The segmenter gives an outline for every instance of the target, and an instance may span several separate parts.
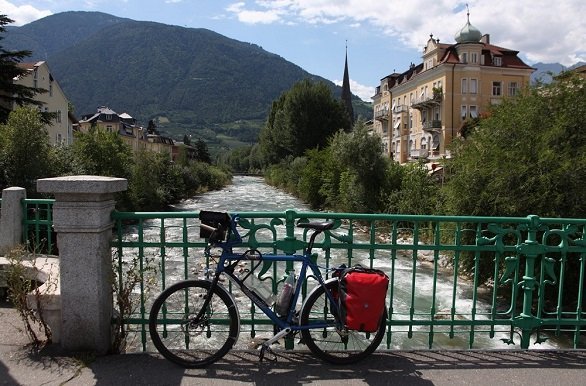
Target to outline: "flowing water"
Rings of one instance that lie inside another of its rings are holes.
[[[267,185],[261,177],[235,176],[231,185],[219,190],[195,196],[176,205],[177,210],[193,211],[208,210],[234,212],[269,211],[281,212],[290,209],[301,211],[310,211],[309,207],[295,197]],[[405,255],[403,260],[400,255],[395,264],[395,279],[394,283],[395,297],[393,304],[394,312],[408,314],[411,304],[412,258]],[[430,312],[433,282],[433,270],[423,265],[417,267],[417,287],[415,296],[416,312]],[[425,327],[413,327],[414,335],[408,339],[406,331],[407,327],[400,327],[397,333],[393,333],[390,348],[395,349],[418,349],[427,347],[429,336]],[[450,273],[444,277],[438,276],[435,299],[437,310],[447,309],[451,307],[453,292],[453,283]],[[463,334],[457,334],[452,340],[445,334],[434,334],[434,349],[467,348],[470,335],[468,327],[459,327]],[[508,337],[507,333],[499,332],[491,339],[487,333],[474,333],[474,348],[491,349],[519,348],[518,344],[513,346],[507,345],[500,340]],[[463,314],[469,313],[474,305],[471,298],[472,288],[463,281],[458,282],[456,309]],[[553,349],[567,346],[558,339],[551,339],[540,345],[531,345],[531,348]],[[176,275],[178,281],[182,274],[182,257],[166,256],[167,264],[176,265],[177,271]],[[391,266],[390,259],[377,257],[373,265],[389,273]],[[356,251],[355,261],[368,265],[368,255]],[[476,307],[479,312],[489,311],[490,305],[481,301],[476,303]],[[447,331],[437,326],[434,331]],[[332,265],[337,263],[334,258]],[[396,320],[402,316],[395,316]],[[482,314],[476,318],[482,318]]]

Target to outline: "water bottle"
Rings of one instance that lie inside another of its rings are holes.
[[[293,295],[295,284],[295,275],[294,271],[290,271],[288,276],[280,293],[277,301],[275,307],[276,312],[280,315],[285,316],[288,312],[290,307],[292,295]]]

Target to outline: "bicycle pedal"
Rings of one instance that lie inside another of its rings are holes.
[[[263,362],[267,353],[273,357],[267,357],[266,359],[269,361],[273,362],[277,362],[277,356],[270,347],[271,346],[261,345],[259,357],[259,362]]]

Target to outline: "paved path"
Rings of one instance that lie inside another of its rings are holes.
[[[223,385],[298,385],[305,384],[328,385],[476,385],[580,385],[586,382],[586,351],[409,351],[377,353],[361,363],[351,366],[332,366],[317,360],[309,353],[281,352],[277,363],[259,363],[255,352],[239,352],[229,355],[221,361],[204,369],[184,369],[176,366],[156,354],[146,353],[109,356],[94,358],[87,355],[65,355],[55,346],[34,355],[26,345],[28,341],[23,331],[23,326],[15,310],[0,303],[0,385]]]

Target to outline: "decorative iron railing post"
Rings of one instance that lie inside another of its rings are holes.
[[[545,247],[537,242],[537,234],[540,224],[540,218],[534,214],[527,217],[528,221],[527,238],[524,243],[519,244],[517,247],[518,252],[525,257],[525,273],[522,278],[523,300],[523,310],[517,320],[516,326],[521,327],[521,348],[526,349],[529,347],[531,333],[540,325],[540,319],[536,318],[532,313],[533,293],[538,284],[535,275],[535,263],[538,257],[545,253]]]

